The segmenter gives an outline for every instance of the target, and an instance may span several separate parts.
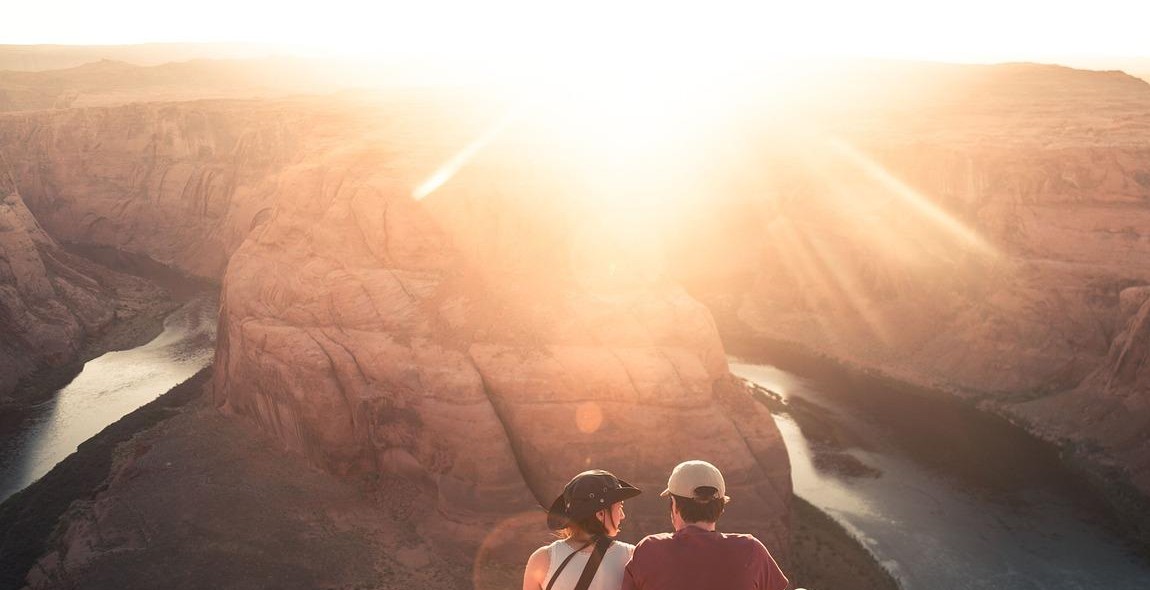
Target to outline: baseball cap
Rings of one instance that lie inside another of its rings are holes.
[[[671,494],[682,497],[708,500],[716,498],[726,498],[724,478],[718,468],[708,462],[700,460],[690,460],[678,464],[673,470],[668,480],[667,488],[659,495],[664,496]],[[699,487],[710,487],[718,490],[710,498],[704,497],[700,498],[696,491]]]

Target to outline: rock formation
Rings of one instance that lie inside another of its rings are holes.
[[[528,124],[496,126],[498,106],[421,94],[246,102],[157,103],[0,116],[0,137],[17,187],[45,228],[58,238],[138,252],[201,276],[225,276],[214,394],[218,407],[259,427],[316,466],[358,481],[403,477],[435,499],[437,511],[457,526],[490,521],[548,501],[572,474],[590,465],[611,469],[656,492],[673,464],[687,457],[711,457],[729,473],[734,498],[731,516],[784,553],[789,475],[782,442],[770,416],[729,379],[719,337],[708,311],[667,278],[668,270],[692,283],[718,283],[716,309],[769,337],[1006,405],[1030,422],[1055,427],[1044,400],[1123,397],[1126,408],[1139,407],[1140,291],[1122,290],[1150,283],[1143,207],[1150,175],[1137,140],[1146,122],[1135,106],[1150,101],[1146,84],[1117,73],[1085,73],[1034,66],[996,68],[950,69],[910,100],[906,89],[922,72],[870,81],[898,89],[904,99],[876,107],[877,90],[845,112],[814,104],[747,154],[714,153],[715,197],[664,239],[672,256],[635,248],[637,231],[591,190],[595,161],[576,163]],[[1125,465],[1142,423],[1089,434],[1113,442],[1111,458]],[[662,505],[636,502],[635,533],[664,529]]]
[[[773,340],[801,344],[809,350],[919,383],[937,385],[1009,413],[1033,430],[1080,448],[1101,448],[1092,459],[1119,466],[1147,493],[1145,433],[1145,387],[1137,368],[1145,357],[1138,333],[1139,287],[1150,284],[1150,153],[1143,145],[1150,85],[1118,72],[1081,72],[1058,67],[1024,65],[958,70],[962,79],[927,82],[924,97],[905,92],[907,79],[883,80],[902,92],[894,107],[865,100],[817,118],[799,118],[775,136],[784,146],[763,153],[763,199],[742,196],[686,243],[684,279],[705,291],[705,251],[691,246],[721,237],[741,246],[742,257],[725,271],[725,285],[707,295],[724,321]]]
[[[84,344],[115,320],[130,318],[164,295],[162,291],[146,281],[108,270],[64,250],[42,230],[5,174],[0,185],[0,261],[0,332],[5,336],[0,342],[0,404],[15,401],[10,397],[23,379],[37,373],[43,378],[45,372],[77,362]]]
[[[711,457],[729,472],[733,496],[745,498],[733,507],[731,519],[756,532],[785,556],[789,472],[783,443],[771,419],[728,374],[722,347],[708,311],[672,283],[628,267],[628,252],[604,250],[584,260],[585,238],[571,220],[595,220],[585,201],[562,198],[564,172],[558,164],[532,157],[542,146],[510,139],[491,147],[441,189],[420,202],[411,197],[424,166],[395,170],[389,153],[347,150],[284,172],[274,217],[254,232],[232,258],[225,280],[215,390],[220,406],[250,420],[323,468],[348,475],[405,473],[437,491],[440,512],[459,521],[529,510],[553,497],[571,475],[592,465],[614,470],[646,489],[657,492],[673,464],[690,456]],[[631,513],[635,530],[650,532],[665,527],[662,505],[650,500]],[[606,233],[590,236],[596,243],[611,240]],[[549,180],[532,186],[532,174]]]
[[[191,274],[215,278],[221,276],[227,257],[264,213],[272,173],[299,155],[301,134],[310,131],[309,122],[268,111],[266,106],[242,103],[214,109],[203,105],[150,103],[117,108],[78,109],[0,116],[0,143],[20,192],[43,227],[60,241],[111,247],[147,256]]]
[[[1120,294],[1119,330],[1111,344],[1105,360],[1074,389],[1022,403],[1011,408],[1012,412],[1032,422],[1035,429],[1052,439],[1068,442],[1080,452],[1102,465],[1117,469],[1140,490],[1150,489],[1150,410],[1150,396],[1146,393],[1150,379],[1150,285],[1123,289]]]
[[[651,492],[659,492],[672,465],[685,458],[707,456],[726,470],[736,502],[729,517],[786,557],[790,484],[786,453],[772,419],[728,374],[723,350],[709,313],[636,252],[580,184],[581,174],[534,129],[512,128],[450,175],[437,173],[500,119],[500,105],[427,92],[259,102],[153,103],[0,116],[0,139],[17,185],[45,229],[61,239],[139,253],[200,276],[224,276],[214,391],[220,407],[251,422],[315,465],[358,482],[404,477],[430,496],[452,526],[479,526],[520,512],[536,513],[572,475],[592,465],[612,469]],[[629,535],[665,529],[665,506],[652,494],[631,507]],[[437,190],[421,189],[429,178],[447,182]]]

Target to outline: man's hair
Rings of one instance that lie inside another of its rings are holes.
[[[671,494],[678,512],[683,521],[687,523],[708,522],[716,522],[723,512],[727,501],[724,497],[715,497],[719,491],[714,487],[705,486],[695,489],[696,497],[692,498]]]

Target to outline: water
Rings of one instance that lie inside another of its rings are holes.
[[[77,449],[78,445],[128,413],[153,400],[212,362],[217,314],[217,297],[213,294],[204,294],[194,298],[166,318],[163,332],[149,343],[131,350],[107,353],[85,364],[81,373],[48,402],[3,417],[0,430],[0,502],[37,480]]]
[[[774,415],[789,450],[795,494],[826,512],[855,535],[907,590],[960,589],[1073,589],[1144,590],[1150,587],[1150,565],[1136,555],[1114,532],[1106,512],[1077,479],[1063,467],[1054,450],[1031,439],[1006,422],[941,397],[896,392],[869,378],[844,379],[840,373],[805,378],[769,365],[731,361],[732,372],[780,394],[790,404],[791,411]]]

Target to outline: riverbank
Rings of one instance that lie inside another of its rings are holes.
[[[914,430],[930,430],[940,427],[932,421],[922,420],[924,405],[916,400],[927,400],[946,405],[953,412],[975,412],[1000,425],[996,428],[1013,430],[1021,435],[1030,452],[1044,453],[1055,458],[1075,480],[1074,486],[1081,488],[1083,496],[1102,507],[1104,515],[1098,524],[1120,538],[1144,560],[1150,561],[1150,499],[1142,495],[1119,470],[1098,462],[1082,449],[1059,440],[1049,440],[994,405],[978,402],[977,398],[933,387],[907,382],[875,368],[859,366],[795,344],[748,334],[745,330],[733,330],[728,326],[723,335],[725,347],[730,355],[752,362],[765,362],[800,376],[816,376],[852,384],[859,390],[889,392],[889,399],[875,400],[868,406],[859,406],[864,411],[878,411],[895,414],[884,417],[891,421],[910,425],[904,447],[908,452],[926,463],[951,461],[942,468],[979,476],[985,465],[954,463],[954,457],[945,447],[919,444]],[[822,427],[815,413],[792,407],[790,412],[800,424],[804,423],[817,437]],[[1000,452],[1019,453],[1019,449],[1001,449]],[[994,461],[1000,458],[989,454],[987,460]],[[954,431],[956,441],[964,433]]]
[[[127,415],[79,446],[77,452],[63,461],[42,478],[0,504],[0,589],[21,588],[26,574],[39,557],[45,553],[52,533],[60,519],[74,502],[91,501],[104,484],[112,468],[117,447],[137,434],[173,416],[190,402],[201,396],[203,388],[210,380],[210,366],[150,403]]]
[[[199,294],[218,289],[219,285],[203,278],[189,276],[142,255],[124,252],[110,247],[69,244],[62,244],[66,251],[110,270],[143,279],[163,289],[163,298],[138,303],[130,309],[124,306],[117,310],[117,317],[99,333],[89,335],[81,345],[75,361],[64,365],[44,368],[24,377],[6,398],[0,398],[0,414],[11,414],[51,399],[55,392],[67,385],[80,373],[87,362],[109,352],[131,349],[147,343],[162,333],[166,317]],[[18,419],[18,416],[0,415],[0,425]]]
[[[787,573],[793,587],[799,587],[811,590],[899,590],[898,583],[852,535],[832,518],[808,502],[796,496],[792,500],[793,519],[792,546],[793,560]]]
[[[162,332],[165,318],[172,312],[201,294],[219,289],[219,284],[203,278],[190,276],[156,261],[144,255],[126,252],[110,247],[64,243],[64,248],[73,254],[115,271],[144,279],[163,289],[166,297],[144,308],[132,317],[116,321],[104,331],[89,338],[82,347],[80,365],[105,353],[138,347],[152,340]]]
[[[506,588],[523,567],[490,550],[477,561],[474,548],[436,543],[419,525],[437,518],[427,510],[433,505],[418,482],[400,481],[378,488],[332,476],[311,467],[239,421],[222,415],[210,402],[210,368],[102,431],[46,476],[0,506],[0,589],[29,587],[35,589],[83,587],[90,590],[150,587],[158,584],[174,589],[237,587],[294,589],[335,588]]]

